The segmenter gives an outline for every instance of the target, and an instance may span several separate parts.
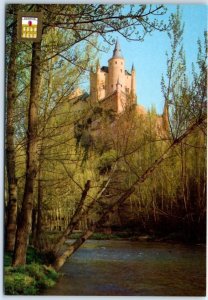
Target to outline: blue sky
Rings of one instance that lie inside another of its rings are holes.
[[[114,36],[118,37],[125,60],[126,69],[130,71],[133,62],[136,70],[137,91],[138,103],[144,105],[148,110],[153,104],[156,108],[158,113],[161,113],[163,109],[164,101],[161,91],[161,78],[162,74],[166,74],[166,57],[165,53],[170,51],[170,41],[166,32],[158,32],[154,31],[151,36],[147,36],[143,42],[129,42],[117,34]],[[207,6],[195,4],[189,5],[180,5],[182,12],[182,21],[185,25],[184,32],[184,38],[183,43],[186,56],[187,66],[188,72],[191,72],[191,64],[196,61],[197,55],[197,42],[198,38],[203,39],[204,30],[207,28]],[[113,46],[108,53],[102,54],[100,61],[102,66],[108,64],[108,59],[112,56]],[[168,10],[166,14],[163,18],[167,21],[171,13],[175,13],[177,6],[175,5],[167,5]]]

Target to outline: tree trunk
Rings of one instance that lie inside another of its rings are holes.
[[[126,191],[118,200],[107,208],[100,217],[98,215],[98,219],[91,228],[92,229],[87,229],[82,236],[78,239],[71,245],[70,245],[66,251],[56,259],[53,265],[54,269],[58,271],[62,266],[65,262],[67,258],[73,254],[86,240],[92,235],[96,228],[98,228],[105,222],[106,218],[110,212],[114,212],[114,211],[118,205],[122,204],[134,191],[134,187],[132,187]]]
[[[16,230],[17,214],[17,181],[15,173],[15,158],[14,135],[14,118],[16,95],[16,80],[17,72],[16,68],[17,46],[17,26],[15,21],[13,24],[13,26],[10,57],[8,67],[7,97],[7,111],[6,134],[6,163],[8,183],[8,201],[7,214],[6,237],[6,251],[12,251],[14,250]]]
[[[87,207],[83,212],[82,210],[84,202],[84,201],[90,188],[90,183],[89,179],[86,183],[83,191],[78,205],[74,213],[72,218],[68,221],[68,225],[63,234],[58,240],[56,244],[53,249],[54,254],[56,255],[66,240],[69,234],[73,233],[72,232],[80,221],[84,218],[88,216],[89,211],[94,207],[95,203],[99,202],[99,200],[102,196],[111,181],[115,171],[117,164],[115,164],[113,169],[106,183],[105,184],[98,193],[96,197],[94,199]]]
[[[87,230],[82,236],[82,237],[78,239],[70,246],[68,248],[63,254],[56,259],[53,265],[53,268],[57,271],[62,267],[68,257],[72,255],[93,233],[93,230]]]
[[[66,240],[68,236],[73,230],[77,224],[79,220],[81,212],[81,211],[83,207],[84,202],[87,196],[87,194],[90,188],[90,180],[87,180],[79,202],[75,212],[69,224],[63,234],[59,239],[56,244],[53,250],[55,254],[56,253],[57,253],[62,245],[63,245]]]
[[[38,114],[39,94],[40,80],[40,62],[41,46],[41,42],[37,42],[32,44],[32,63],[31,72],[30,95],[29,109],[28,120],[28,133],[26,155],[26,176],[22,207],[21,212],[20,221],[18,224],[15,247],[14,255],[13,260],[13,266],[24,265],[26,262],[26,254],[28,242],[29,235],[31,228],[31,224],[33,204],[33,196],[34,182],[38,169],[38,142],[37,138]]]

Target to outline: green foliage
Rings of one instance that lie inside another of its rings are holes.
[[[5,284],[5,294],[8,295],[35,295],[37,292],[36,284],[35,283],[35,279],[25,274],[24,274],[17,272],[11,272],[11,270],[9,270],[5,269],[4,286]]]
[[[59,275],[52,267],[48,266],[44,266],[44,270],[48,278],[52,280],[57,280]]]
[[[27,251],[27,255],[26,258],[27,264],[31,264],[33,262],[39,263],[43,263],[43,256],[39,253],[38,253],[36,249],[32,247],[28,247]],[[12,252],[5,252],[4,255],[4,266],[7,267],[11,266],[12,262],[12,258],[13,254]]]
[[[102,155],[99,160],[98,165],[97,167],[101,175],[102,174],[103,174],[107,172],[111,169],[112,164],[115,162],[116,158],[116,151],[112,149],[112,150],[107,151],[104,153]]]
[[[43,263],[43,257],[39,254],[41,253],[38,253],[36,249],[32,247],[28,247],[27,254],[26,258],[27,264],[31,264],[32,262]]]
[[[27,264],[23,266],[11,267],[12,257],[12,253],[6,252],[4,256],[4,267],[5,265],[4,271],[5,271],[4,275],[5,294],[10,295],[34,295],[38,294],[39,290],[42,288],[53,286],[58,278],[59,275],[52,267],[44,265],[44,255],[39,254],[33,247],[28,247],[27,254]]]
[[[12,267],[5,267],[5,282],[4,280],[5,287],[5,295],[36,295],[40,289],[53,286],[58,278],[58,274],[53,268],[38,264],[39,263],[33,263],[31,264],[14,268]]]
[[[14,255],[10,252],[5,252],[4,255],[4,266],[7,267],[11,266],[12,262],[12,255]]]
[[[69,235],[69,239],[77,239],[81,237],[82,233],[73,233]]]

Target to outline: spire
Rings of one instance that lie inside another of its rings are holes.
[[[131,72],[134,71],[135,71],[134,64],[133,62]]]
[[[118,41],[118,39],[117,39],[113,53],[113,57],[111,58],[123,58],[122,51],[121,53],[120,45]]]

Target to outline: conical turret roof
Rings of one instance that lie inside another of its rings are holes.
[[[111,58],[123,58],[122,51],[121,53],[120,43],[119,45],[118,39],[117,39],[113,53],[113,57]]]

